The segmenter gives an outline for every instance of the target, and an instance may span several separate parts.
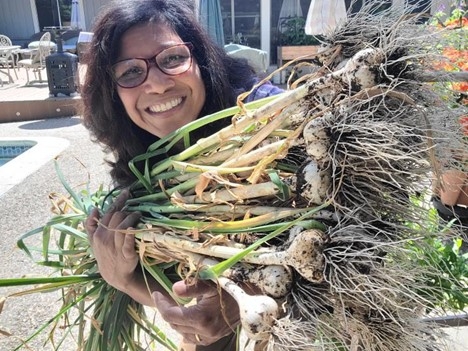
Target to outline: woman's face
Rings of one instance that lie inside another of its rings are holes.
[[[128,115],[135,124],[154,135],[161,138],[192,121],[198,117],[205,102],[206,95],[205,88],[197,62],[193,59],[191,67],[185,72],[179,75],[171,76],[164,73],[158,68],[154,64],[150,65],[146,81],[134,88],[127,88],[117,87],[117,92],[122,101]],[[145,24],[132,27],[122,35],[120,52],[117,61],[133,58],[152,58],[166,48],[183,42],[181,38],[168,26],[161,24]]]

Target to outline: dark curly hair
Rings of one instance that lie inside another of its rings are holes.
[[[83,123],[89,130],[94,141],[101,143],[107,151],[114,153],[115,161],[108,161],[111,166],[111,176],[118,185],[125,186],[136,180],[128,167],[128,162],[134,157],[146,151],[149,145],[159,139],[135,125],[128,116],[116,90],[116,86],[111,75],[111,68],[120,51],[121,38],[126,31],[136,25],[147,23],[163,23],[173,29],[184,42],[191,42],[194,48],[193,54],[199,66],[206,91],[206,101],[199,116],[210,114],[235,105],[237,96],[242,92],[249,90],[256,81],[255,73],[246,60],[230,58],[209,36],[198,21],[192,0],[119,0],[111,3],[98,16],[93,31],[94,33],[90,48],[82,60],[87,64],[86,78],[81,93],[83,105]],[[230,121],[222,121],[191,135],[194,140],[216,131]]]

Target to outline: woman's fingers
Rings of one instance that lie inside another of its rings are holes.
[[[212,329],[209,325],[210,323],[207,319],[200,316],[196,305],[187,307],[177,305],[177,303],[170,297],[166,296],[159,292],[153,292],[152,296],[156,306],[163,319],[176,331],[183,337],[184,342],[192,344],[203,345],[209,345],[213,343],[223,336],[216,333],[212,333]]]
[[[133,233],[129,233],[128,230],[135,228],[139,221],[141,217],[141,212],[133,212],[125,215],[127,216],[120,222],[115,233],[114,239],[114,243],[117,248],[121,248],[122,256],[126,259],[133,259],[137,255],[135,247],[135,238]]]
[[[197,297],[201,295],[218,295],[218,291],[216,287],[212,284],[198,280],[193,284],[188,285],[183,281],[179,281],[175,283],[172,288],[173,291],[177,296],[187,298],[193,297]]]
[[[99,210],[97,208],[93,208],[89,215],[88,216],[85,222],[85,228],[88,235],[89,240],[92,242],[93,236],[97,229],[100,216]]]
[[[116,199],[111,207],[104,216],[101,217],[100,213],[98,208],[93,208],[87,218],[85,222],[85,228],[88,234],[90,241],[92,240],[94,235],[100,224],[106,225],[107,227],[115,211],[121,209],[125,202],[128,197],[128,191],[123,191]]]
[[[131,258],[135,255],[134,242],[134,238],[125,232],[127,229],[136,227],[141,217],[141,212],[135,212],[129,213],[121,211],[130,195],[128,190],[124,189],[114,201],[107,212],[101,218],[98,209],[94,208],[91,212],[86,221],[86,229],[90,238],[91,244],[93,244],[95,237],[99,237],[101,242],[105,243],[105,245],[109,245],[109,240],[113,240],[115,248],[121,248],[124,257]]]
[[[109,208],[99,221],[101,225],[108,227],[112,225],[111,223],[110,223],[115,213],[117,213],[122,210],[124,206],[130,195],[128,190],[124,189],[117,197]],[[115,223],[114,226],[115,228]]]
[[[116,198],[112,204],[109,210],[109,212],[113,212],[122,210],[126,202],[129,198],[130,197],[130,193],[128,189],[123,189],[119,195]]]
[[[124,212],[116,212],[111,215],[108,225],[107,223],[107,231],[111,231],[113,238],[115,247],[119,248],[123,248],[126,241],[127,243],[130,239],[133,244],[134,239],[133,234],[127,232],[130,229],[136,227],[141,217],[141,212],[134,212],[130,213]],[[128,242],[126,246],[127,250],[129,247]],[[103,222],[102,225],[106,225]]]
[[[175,330],[183,336],[186,342],[195,343],[199,345],[209,345],[215,342],[221,338],[231,333],[239,322],[239,313],[237,303],[229,296],[223,293],[220,295],[217,287],[213,284],[199,281],[194,285],[187,285],[182,281],[174,283],[173,291],[181,297],[197,297],[197,303],[184,306],[177,305],[172,299],[157,292],[153,293],[153,299],[161,315],[171,326]]]

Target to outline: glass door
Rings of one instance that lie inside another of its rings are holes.
[[[270,33],[270,64],[277,64],[277,49],[281,44],[281,40],[280,40],[282,29],[284,22],[293,17],[300,17],[306,19],[311,0],[271,0],[271,10]]]
[[[260,0],[220,0],[223,20],[223,27],[226,44],[233,43],[244,45],[254,48],[260,49]]]

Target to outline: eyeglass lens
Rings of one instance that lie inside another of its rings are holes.
[[[176,75],[184,73],[191,67],[192,59],[189,45],[185,44],[180,44],[168,48],[160,52],[154,57],[149,59],[137,58],[129,59],[118,62],[113,66],[113,73],[116,83],[120,86],[126,88],[132,88],[140,85],[147,79],[150,64],[154,64],[164,73],[168,75]]]

